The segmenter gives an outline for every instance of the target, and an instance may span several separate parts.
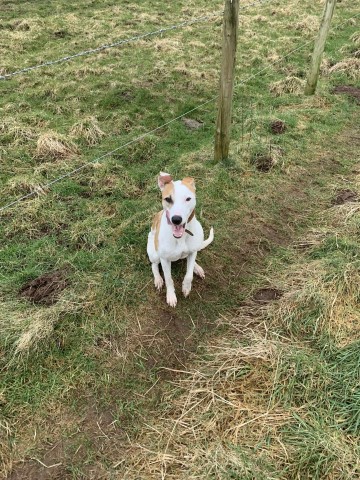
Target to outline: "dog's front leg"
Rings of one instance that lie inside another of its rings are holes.
[[[174,287],[174,283],[171,276],[171,261],[165,259],[161,259],[161,263],[166,285],[166,296],[167,302],[169,306],[175,307],[177,303],[177,300]]]
[[[197,256],[197,252],[193,252],[188,255],[187,260],[187,269],[186,274],[183,281],[182,288],[183,293],[186,298],[189,294],[191,290],[192,283],[195,264],[196,256]]]

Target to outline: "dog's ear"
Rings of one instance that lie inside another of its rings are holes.
[[[160,174],[158,177],[158,185],[161,190],[162,190],[165,188],[166,184],[171,183],[173,180],[172,176],[169,174],[164,172],[160,172]]]
[[[194,178],[190,177],[185,177],[182,181],[182,183],[186,185],[190,190],[195,192],[196,188],[195,187],[195,182]]]

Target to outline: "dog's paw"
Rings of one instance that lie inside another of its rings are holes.
[[[164,281],[161,276],[154,278],[154,283],[157,290],[160,291],[162,288],[164,284]]]
[[[194,272],[197,276],[198,276],[203,279],[205,278],[205,273],[203,269],[200,265],[196,264],[195,263]]]
[[[185,297],[186,297],[190,294],[191,288],[191,280],[186,280],[186,278],[183,282],[182,287],[182,291]]]
[[[168,291],[166,296],[167,304],[172,307],[175,307],[177,303],[177,298],[175,292]]]

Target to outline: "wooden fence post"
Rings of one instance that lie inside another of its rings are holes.
[[[313,95],[316,89],[320,68],[322,57],[326,41],[330,27],[331,20],[333,15],[336,3],[336,0],[326,0],[324,8],[323,15],[320,26],[319,32],[317,38],[315,42],[314,49],[312,57],[310,70],[307,79],[305,90],[305,95]]]
[[[222,62],[220,80],[220,88],[217,119],[215,138],[215,145],[214,158],[216,162],[227,159],[229,152],[231,121],[231,116],[234,81],[234,75],[238,32],[239,10],[239,0],[225,0],[225,6],[223,24],[223,35]]]

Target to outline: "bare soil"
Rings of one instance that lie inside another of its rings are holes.
[[[355,99],[356,103],[360,104],[360,89],[359,87],[351,86],[339,85],[338,87],[337,85],[333,91],[334,94],[345,94]]]
[[[24,284],[19,292],[20,296],[34,303],[50,306],[57,302],[60,293],[65,289],[68,284],[65,271],[57,270],[56,271],[50,272],[40,276]]]
[[[252,159],[251,163],[255,166],[257,170],[267,173],[268,172],[272,169],[274,165],[274,161],[272,157],[269,155],[258,153]]]
[[[337,192],[336,196],[333,199],[332,204],[335,205],[341,205],[350,202],[355,202],[359,200],[358,194],[355,192],[348,189],[344,189]]]
[[[270,128],[273,134],[283,134],[286,130],[287,128],[286,123],[280,120],[275,120],[270,124]]]
[[[258,303],[267,303],[271,301],[279,299],[283,294],[284,293],[275,288],[271,287],[264,287],[266,288],[261,288],[256,291],[253,296],[253,300]]]

